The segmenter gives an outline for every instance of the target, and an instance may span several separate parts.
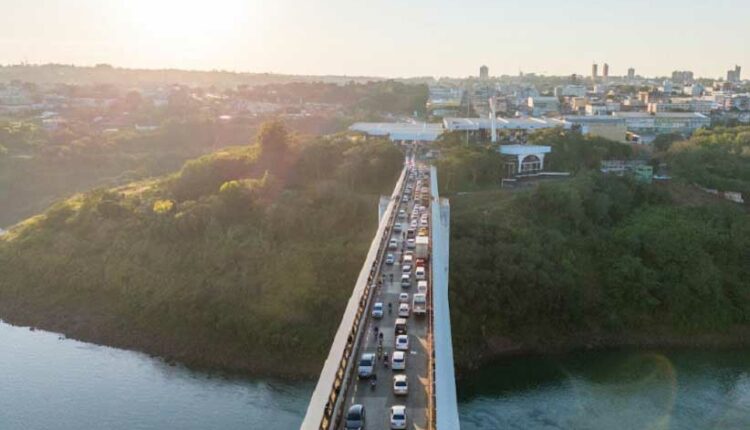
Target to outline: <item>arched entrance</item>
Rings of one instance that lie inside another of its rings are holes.
[[[532,154],[524,157],[521,163],[520,173],[524,174],[529,173],[534,173],[538,172],[542,170],[542,160],[537,156]]]

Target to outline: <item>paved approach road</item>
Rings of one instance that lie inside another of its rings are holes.
[[[352,404],[363,404],[367,415],[366,422],[366,429],[390,429],[390,407],[396,405],[403,405],[407,407],[407,429],[427,429],[428,387],[428,315],[416,316],[412,313],[407,319],[407,327],[409,339],[409,349],[406,355],[406,370],[391,370],[390,365],[386,368],[381,358],[377,361],[376,368],[377,382],[374,390],[370,385],[370,380],[358,380],[349,387],[344,414]],[[391,238],[398,239],[398,250],[389,252],[394,254],[396,262],[392,265],[387,265],[383,261],[380,270],[385,276],[384,284],[375,291],[372,302],[383,302],[385,310],[383,319],[374,319],[368,312],[365,335],[359,353],[377,353],[377,338],[373,331],[375,325],[384,333],[383,348],[390,358],[395,350],[395,322],[397,315],[400,293],[408,292],[410,297],[408,304],[412,305],[412,296],[416,291],[416,282],[413,269],[411,275],[412,280],[410,288],[402,288],[400,284],[402,271],[401,256],[406,249],[403,234],[391,232]],[[404,374],[408,377],[409,393],[405,396],[397,396],[393,394],[393,375]],[[402,224],[404,232],[408,227],[414,202],[412,198],[406,203],[400,201],[398,209],[404,209],[407,217],[396,220]],[[388,314],[388,303],[392,303],[393,309],[392,313]],[[408,182],[414,185],[414,179]],[[393,281],[389,280],[392,273]]]

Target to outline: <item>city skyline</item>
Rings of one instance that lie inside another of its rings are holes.
[[[727,70],[737,65],[750,67],[750,51],[738,49],[726,41],[747,39],[748,32],[743,24],[750,16],[750,6],[738,0],[721,0],[719,5],[733,13],[717,16],[718,4],[682,7],[674,0],[644,2],[639,0],[602,9],[589,0],[559,8],[548,0],[542,0],[533,6],[512,1],[469,0],[458,17],[451,3],[418,1],[406,6],[390,0],[364,5],[335,0],[317,4],[296,4],[292,0],[260,1],[219,0],[211,2],[146,1],[118,2],[39,0],[23,3],[7,0],[0,2],[9,11],[0,18],[0,62],[4,64],[34,64],[57,63],[87,66],[104,63],[123,68],[211,70],[263,73],[389,77],[464,77],[477,75],[480,64],[489,67],[489,76],[516,75],[521,72],[550,75],[590,74],[591,63],[609,64],[609,76],[625,76],[631,66],[641,76],[670,76],[673,70],[691,70],[696,77],[713,78],[725,77]],[[700,27],[702,31],[684,31],[675,37],[675,29],[658,25],[664,12],[686,29]]]

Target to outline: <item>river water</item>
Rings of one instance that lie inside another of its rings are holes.
[[[63,339],[54,333],[35,331],[0,323],[0,430],[74,430],[99,429],[108,430],[273,429],[293,429],[299,426],[313,387],[312,383],[287,383],[215,376],[190,371],[177,366],[171,366],[143,354]]]
[[[459,387],[461,430],[488,429],[626,429],[691,430],[714,429],[750,429],[750,350],[737,351],[693,351],[645,352],[621,351],[576,353],[562,356],[525,358],[519,357],[505,359],[464,378]]]
[[[63,339],[59,335],[0,323],[0,430],[134,429],[138,430],[243,429],[296,429],[301,421],[314,384],[310,381],[293,383],[209,375],[166,364],[143,354]],[[706,352],[592,352],[550,357],[518,357],[505,359],[463,378],[459,385],[459,410],[463,430],[488,429],[656,429],[661,430],[750,429],[750,350]]]

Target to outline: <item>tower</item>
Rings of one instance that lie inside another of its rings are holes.
[[[595,62],[592,66],[591,76],[593,81],[596,81],[598,78],[598,66]]]
[[[603,71],[602,75],[604,80],[607,80],[609,76],[609,67],[608,63],[604,63],[603,66]]]
[[[629,80],[634,80],[635,76],[635,69],[631,67],[631,68],[628,69],[628,75],[627,75]]]
[[[481,79],[488,79],[489,75],[489,71],[487,66],[486,65],[482,65],[480,68],[479,77]]]

